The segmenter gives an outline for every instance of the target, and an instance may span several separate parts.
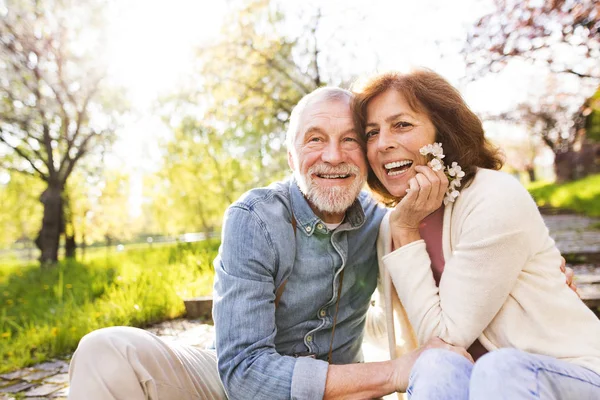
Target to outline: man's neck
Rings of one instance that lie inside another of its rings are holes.
[[[342,222],[344,218],[346,213],[345,212],[341,213],[330,213],[322,211],[311,205],[311,207],[316,215],[325,223],[328,224],[338,224]]]

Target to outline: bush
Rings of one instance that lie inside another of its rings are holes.
[[[528,186],[529,191],[539,206],[548,206],[556,208],[568,209],[590,216],[600,216],[600,174],[595,174],[579,180],[558,185],[549,183],[536,183]]]

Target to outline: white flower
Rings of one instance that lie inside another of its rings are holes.
[[[420,150],[420,154],[422,155],[426,155],[431,153],[432,151],[432,146],[430,143],[429,145],[423,146]]]
[[[442,143],[434,143],[432,146],[431,152],[435,158],[436,157],[440,159],[442,159],[446,156],[443,153]]]
[[[460,193],[457,188],[461,187],[461,180],[465,175],[465,173],[457,162],[452,162],[451,166],[445,166],[445,173],[449,181],[449,185],[443,201],[445,205],[456,200]],[[441,143],[433,143],[422,147],[419,151],[422,155],[426,156],[429,155],[430,160],[427,164],[435,171],[439,171],[444,169],[444,162],[441,160],[445,157]]]
[[[449,175],[453,177],[456,176],[456,177],[461,178],[465,176],[464,170],[463,172],[460,166],[459,166],[457,162],[453,162],[451,166],[452,167],[447,167],[448,172],[448,176]]]
[[[428,164],[432,169],[434,171],[438,171],[442,170],[444,166],[442,161],[436,158],[433,158]]]

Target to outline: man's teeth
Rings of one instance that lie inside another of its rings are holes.
[[[342,175],[336,174],[338,175],[330,174],[321,174],[317,175],[321,178],[326,179],[340,179],[349,177],[351,175]]]

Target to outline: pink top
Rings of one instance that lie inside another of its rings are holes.
[[[436,284],[438,287],[444,270],[445,262],[443,254],[442,240],[443,224],[444,208],[443,206],[438,209],[423,219],[419,226],[419,230],[421,237],[425,242],[426,246],[426,250],[431,260],[431,267]],[[468,351],[475,360],[487,352],[487,351],[477,339],[471,346]]]
[[[423,219],[419,226],[419,232],[426,245],[426,249],[431,261],[431,267],[436,284],[438,287],[444,268],[445,262],[442,247],[442,240],[444,207],[442,206],[432,213]]]

